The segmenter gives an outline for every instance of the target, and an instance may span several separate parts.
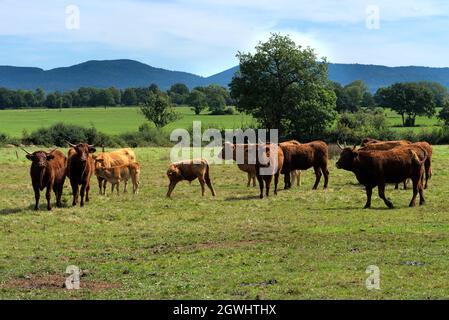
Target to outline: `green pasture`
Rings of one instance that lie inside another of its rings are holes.
[[[411,192],[388,187],[387,194],[397,208],[389,211],[376,195],[373,199],[373,209],[364,211],[365,192],[356,182],[353,174],[335,169],[335,158],[330,165],[330,190],[311,191],[314,178],[313,171],[303,173],[303,186],[260,201],[257,188],[246,188],[246,176],[234,165],[211,165],[211,175],[218,195],[214,198],[208,193],[201,198],[199,182],[179,184],[171,201],[165,198],[168,182],[165,174],[169,161],[170,149],[158,148],[136,149],[138,160],[143,164],[141,191],[138,195],[127,194],[99,196],[96,181],[92,179],[91,202],[84,208],[70,207],[71,197],[67,181],[63,197],[66,207],[47,212],[43,200],[39,212],[32,211],[33,195],[29,175],[29,164],[22,151],[11,148],[0,149],[0,293],[0,299],[308,299],[449,299],[449,214],[448,197],[449,171],[448,167],[449,149],[446,145],[434,148],[434,176],[426,193],[427,203],[424,207],[408,208]],[[66,268],[72,264],[82,269],[81,290],[71,291],[63,288]],[[380,268],[380,290],[369,291],[364,283],[369,275],[365,271],[371,264]],[[120,111],[131,115],[133,109]]]

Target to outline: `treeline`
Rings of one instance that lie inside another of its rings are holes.
[[[80,107],[103,107],[126,106],[137,106],[147,103],[153,93],[161,90],[154,84],[148,87],[142,88],[129,88],[122,90],[114,87],[102,89],[89,87],[83,87],[76,90],[64,92],[54,92],[46,94],[41,88],[34,91],[28,90],[12,90],[4,88],[0,88],[0,109],[39,108],[43,107],[53,109]],[[233,102],[227,89],[218,85],[212,85],[205,87],[197,87],[191,90],[184,84],[175,84],[170,89],[165,92],[173,105],[189,105],[197,114],[207,109],[212,114],[221,114],[232,113],[233,108],[227,108],[227,106],[232,106]]]

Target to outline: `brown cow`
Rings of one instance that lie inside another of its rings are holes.
[[[127,184],[129,179],[131,179],[133,184],[133,193],[136,194],[140,183],[140,171],[141,167],[139,163],[130,163],[132,164],[111,167],[109,168],[105,168],[100,166],[95,169],[95,173],[98,178],[108,182],[112,184],[111,191],[113,194],[115,186],[117,190],[117,194],[119,194],[120,181],[124,181],[124,192],[127,193]],[[105,194],[106,190],[102,190],[102,194]],[[101,162],[104,160],[97,160]],[[104,184],[104,188],[107,186]]]
[[[61,196],[62,198],[63,188],[66,176],[65,169],[66,171],[66,163],[67,159],[63,153],[55,149],[49,152],[39,151],[31,153],[23,149],[27,153],[26,158],[33,162],[30,169],[30,173],[35,196],[35,205],[34,209],[38,211],[40,196],[40,191],[43,191],[46,187],[47,210],[51,210],[51,191],[55,192],[57,207],[62,207]]]
[[[204,159],[199,159],[197,160],[188,160],[176,163],[171,164],[167,171],[167,175],[170,181],[168,191],[166,196],[170,198],[173,191],[178,182],[185,181],[191,182],[198,178],[201,185],[202,193],[203,197],[205,193],[205,183],[211,191],[213,196],[216,196],[210,177],[210,168],[208,162]]]
[[[410,144],[412,143],[412,142],[405,140],[390,141],[386,141],[378,140],[370,138],[364,138],[366,139],[362,140],[361,147],[362,148],[372,144],[383,143],[387,143],[396,144],[395,146]]]
[[[286,142],[280,144],[280,148],[283,150],[284,156],[284,163],[282,172],[285,178],[285,189],[291,188],[291,182],[290,173],[294,170],[307,170],[313,167],[315,172],[316,180],[312,190],[317,189],[323,174],[325,179],[324,188],[327,189],[329,180],[328,161],[328,147],[326,143],[322,141],[316,141],[305,144],[302,144],[294,140]]]
[[[68,154],[67,171],[67,176],[69,177],[72,189],[73,197],[72,206],[77,206],[79,194],[81,198],[80,206],[84,207],[84,201],[89,202],[90,179],[94,171],[94,162],[91,154],[96,152],[95,146],[82,143],[77,145],[67,142],[71,147]]]
[[[378,142],[370,142],[364,147],[359,150],[363,151],[384,150],[389,150],[395,148],[399,146],[417,146],[422,148],[426,150],[428,156],[425,165],[425,184],[424,188],[427,189],[428,187],[428,183],[431,178],[432,174],[432,157],[433,151],[432,147],[429,143],[425,142],[412,143],[406,140],[392,141],[382,141],[374,140]],[[407,189],[406,181],[404,181],[404,189]],[[398,185],[396,185],[396,189],[398,189]]]
[[[432,176],[432,165],[433,149],[431,145],[429,143],[425,142],[418,142],[411,145],[416,146],[417,146],[423,149],[427,152],[427,158],[424,165],[425,167],[425,183],[424,188],[427,189],[428,187],[428,183]]]
[[[248,157],[248,153],[239,147],[246,148],[245,145],[237,145],[227,142],[218,157],[225,160],[233,160],[238,162],[237,165],[240,170],[247,173],[248,179],[247,183],[247,187],[251,187],[251,180],[254,188],[256,185],[256,168],[255,161],[249,161]],[[242,151],[242,159],[238,159],[237,151],[239,152]]]
[[[93,157],[95,161],[95,168],[109,168],[115,166],[127,165],[136,162],[136,158],[135,154],[133,150],[129,148],[125,148],[117,150],[110,152],[106,152],[100,153]],[[107,182],[106,180],[102,178],[97,176],[99,188],[100,196],[105,191]]]
[[[420,148],[416,148],[416,151],[406,146],[399,147],[385,151],[364,151],[348,148],[343,148],[339,145],[342,150],[341,156],[336,165],[338,169],[342,169],[348,171],[353,172],[360,184],[364,185],[366,189],[367,201],[365,208],[371,208],[371,203],[372,189],[378,186],[379,196],[391,210],[393,203],[385,197],[385,184],[390,183],[399,183],[409,178],[413,181],[413,197],[410,203],[410,207],[415,207],[416,197],[419,191],[420,197],[420,205],[425,203],[423,191],[422,179],[424,172],[423,165],[427,157],[427,152]]]
[[[260,191],[260,198],[263,198],[264,183],[265,181],[266,195],[269,196],[269,190],[274,175],[275,181],[275,188],[274,193],[277,195],[279,175],[282,168],[284,158],[282,150],[277,145],[271,144],[232,144],[227,142],[221,151],[219,157],[226,160],[233,160],[237,161],[240,169],[245,168],[252,173],[255,171],[256,177],[259,183]],[[250,172],[248,176],[250,183]]]

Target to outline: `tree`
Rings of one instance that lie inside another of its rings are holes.
[[[440,84],[435,82],[431,82],[423,81],[422,82],[418,82],[418,85],[427,88],[431,90],[434,95],[435,99],[436,106],[439,108],[443,108],[446,101],[449,100],[449,93],[447,88]]]
[[[188,98],[190,93],[188,87],[184,84],[179,83],[172,85],[170,89],[169,88],[168,93],[172,102],[173,103],[177,105],[181,105],[185,104]]]
[[[189,106],[191,106],[196,115],[198,115],[204,110],[208,107],[208,105],[206,101],[206,95],[202,92],[198,90],[192,90],[192,91],[188,97],[187,101],[186,101]]]
[[[442,104],[443,106],[443,107],[438,116],[444,123],[447,126],[449,126],[449,100],[444,100]]]
[[[123,93],[122,98],[122,103],[127,106],[134,106],[138,104],[138,101],[135,89],[131,88],[127,88]]]
[[[268,41],[257,46],[255,54],[239,52],[237,56],[240,61],[240,72],[234,76],[230,85],[231,89],[231,96],[235,99],[238,110],[253,115],[266,129],[279,129],[280,137],[301,137],[301,139],[308,139],[320,136],[326,127],[335,120],[336,96],[329,81],[326,60],[319,62],[312,48],[303,49],[295,44],[289,37],[273,33]]]
[[[40,88],[39,88],[37,89],[36,89],[34,94],[35,98],[35,102],[37,107],[42,107],[44,104],[46,96],[44,90]]]
[[[178,118],[172,107],[168,96],[159,91],[150,95],[145,103],[140,106],[140,110],[147,120],[153,122],[157,128],[161,128],[174,121]]]
[[[398,83],[386,88],[382,88],[377,91],[375,99],[379,105],[390,108],[394,111],[401,115],[403,126],[410,127],[416,126],[416,116],[426,116],[430,117],[435,114],[436,110],[435,96],[431,90],[417,83]]]

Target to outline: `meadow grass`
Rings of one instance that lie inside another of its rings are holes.
[[[435,149],[433,178],[426,194],[427,203],[424,207],[407,208],[412,191],[386,189],[396,208],[389,211],[377,196],[373,197],[373,210],[363,210],[365,192],[356,182],[354,174],[335,169],[335,158],[330,165],[330,190],[311,191],[314,178],[313,171],[303,173],[303,186],[260,201],[257,188],[246,188],[246,175],[238,170],[237,165],[212,165],[211,174],[218,195],[214,199],[209,192],[201,198],[199,182],[178,184],[171,201],[165,198],[168,181],[165,174],[169,161],[170,148],[136,148],[137,157],[143,165],[141,191],[138,195],[127,194],[99,196],[96,181],[92,179],[91,201],[85,208],[69,207],[71,197],[67,181],[63,197],[66,207],[47,212],[43,201],[39,212],[32,211],[33,195],[29,175],[29,163],[21,151],[17,160],[16,149],[0,149],[0,299],[41,299],[276,299],[449,299],[449,214],[447,198],[449,147],[439,145]],[[85,271],[79,292],[62,289],[62,280],[54,285],[49,279],[64,279],[64,272],[69,265],[76,265]],[[371,292],[365,288],[366,270],[369,265],[379,266],[381,273],[381,290]]]
[[[0,132],[5,133],[16,138],[20,138],[24,130],[29,133],[37,129],[50,126],[56,123],[61,122],[68,124],[80,125],[86,127],[94,127],[99,131],[108,134],[116,135],[128,132],[136,132],[141,124],[148,123],[137,107],[119,107],[115,108],[88,108],[58,109],[0,110]],[[230,129],[243,127],[251,123],[252,119],[250,116],[240,114],[216,116],[205,113],[197,115],[188,107],[177,107],[175,109],[181,117],[178,120],[166,126],[165,130],[170,131],[176,128],[183,128],[187,129],[192,127],[192,121],[201,121],[202,125],[206,127],[211,126]]]
[[[108,134],[116,135],[128,132],[136,132],[139,126],[147,122],[137,107],[119,107],[115,108],[79,108],[55,110],[51,109],[16,110],[0,110],[0,132],[5,133],[16,138],[20,138],[24,130],[29,133],[37,129],[50,126],[55,123],[62,122],[69,124],[80,125],[86,127],[94,127],[99,131]],[[244,114],[224,115],[218,116],[205,113],[197,115],[188,107],[178,107],[174,109],[181,115],[179,119],[164,128],[169,132],[176,128],[182,128],[186,129],[191,128],[193,121],[201,121],[204,128],[210,127],[232,129],[251,127],[254,121],[252,117]],[[439,126],[438,118],[417,117],[417,126],[413,128],[408,128],[402,127],[402,121],[400,116],[391,110],[387,110],[387,124],[394,131],[406,132],[409,131],[419,132],[424,130],[431,131]]]

